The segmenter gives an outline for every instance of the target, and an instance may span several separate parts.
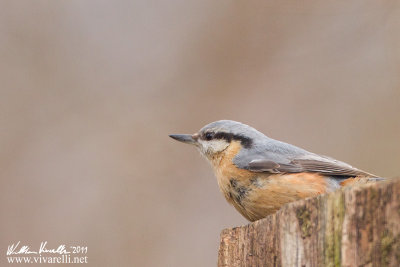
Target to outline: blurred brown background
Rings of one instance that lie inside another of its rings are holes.
[[[4,266],[7,246],[18,241],[36,247],[42,241],[49,241],[49,247],[64,244],[88,245],[89,266],[216,266],[219,232],[224,228],[247,223],[222,197],[210,167],[194,148],[177,143],[167,136],[171,133],[193,133],[207,123],[220,119],[233,119],[249,124],[270,136],[347,162],[367,171],[388,177],[399,175],[400,143],[400,5],[398,1],[224,1],[9,1],[0,3],[0,180],[0,208],[1,214],[0,263]]]

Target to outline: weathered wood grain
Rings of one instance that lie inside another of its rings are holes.
[[[400,266],[400,180],[396,179],[390,182],[384,182],[352,188],[345,188],[334,193],[300,201],[288,204],[275,214],[245,226],[222,230],[218,259],[218,267],[235,266],[337,266],[350,267],[363,266],[396,267]]]

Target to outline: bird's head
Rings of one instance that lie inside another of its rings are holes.
[[[189,144],[194,145],[199,149],[200,153],[210,160],[223,151],[234,141],[240,142],[241,146],[245,148],[251,148],[257,135],[262,134],[250,126],[235,121],[225,120],[222,120],[213,122],[205,126],[196,133],[194,134],[173,134],[168,136],[178,141]]]

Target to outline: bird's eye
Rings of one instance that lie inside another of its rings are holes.
[[[205,138],[208,142],[209,141],[213,138],[214,134],[215,133],[209,132],[205,134]]]

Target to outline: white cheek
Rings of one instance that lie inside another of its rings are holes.
[[[215,140],[209,141],[199,140],[200,146],[200,150],[205,154],[212,154],[220,152],[224,150],[230,144],[223,140]]]

